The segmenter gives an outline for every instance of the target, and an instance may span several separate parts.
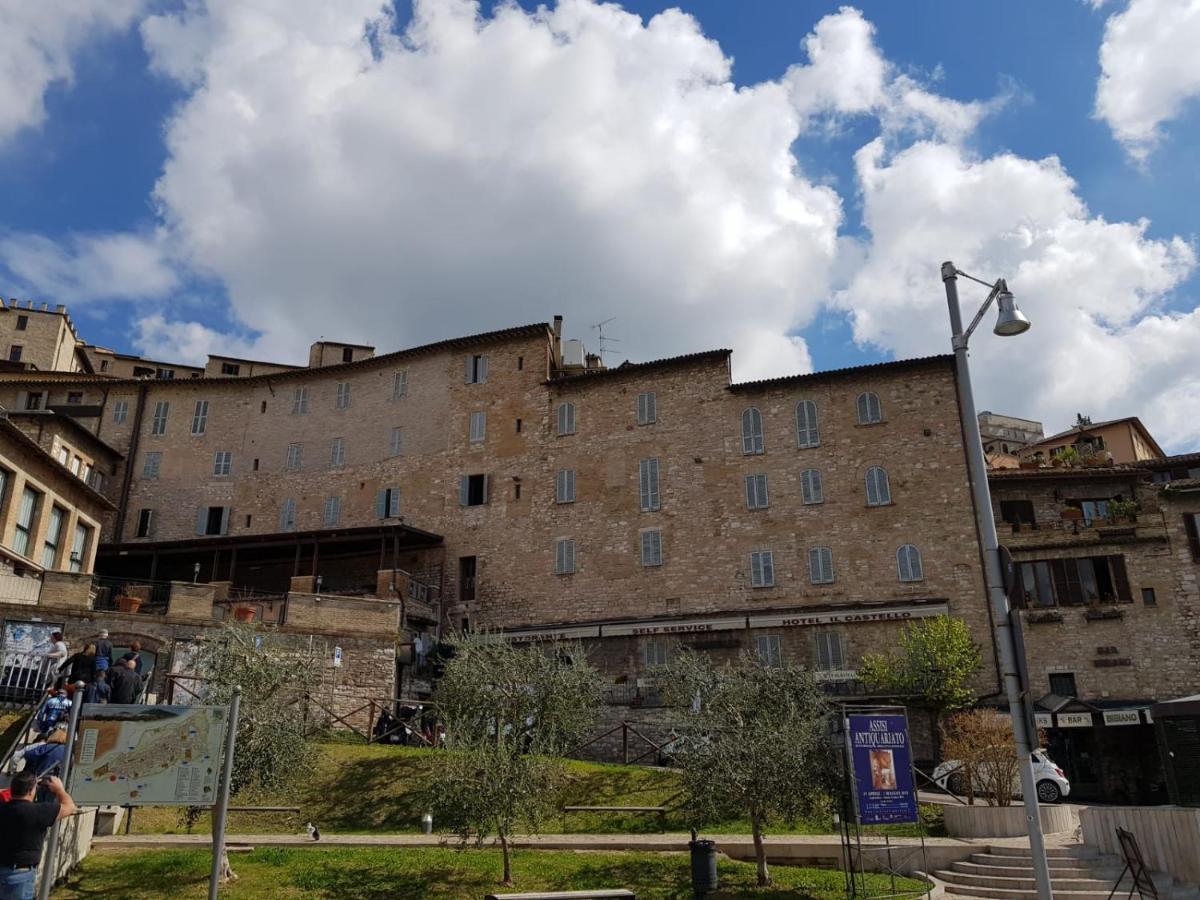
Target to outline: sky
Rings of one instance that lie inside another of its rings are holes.
[[[1200,309],[1195,204],[1200,191],[1200,0],[1017,0],[1004,4],[878,1],[844,6],[798,0],[522,4],[441,0],[48,0],[0,6],[0,295],[67,305],[86,341],[161,359],[197,363],[209,352],[302,363],[313,339],[371,343],[382,351],[565,315],[565,332],[594,350],[603,320],[608,365],[730,346],[738,381],[949,351],[949,329],[939,267],[945,259],[988,282],[1004,277],[1034,326],[1024,336],[1000,339],[981,327],[970,344],[978,407],[1043,420],[1048,433],[1070,426],[1077,412],[1099,419],[1138,414],[1169,451],[1200,450]],[[972,316],[987,288],[960,280],[964,316]]]

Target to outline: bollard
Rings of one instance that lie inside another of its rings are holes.
[[[431,813],[427,812],[422,816],[421,820],[422,830],[423,834],[430,835],[433,829],[433,818]]]
[[[689,840],[692,888],[696,898],[702,898],[705,894],[718,890],[717,860],[714,840]]]

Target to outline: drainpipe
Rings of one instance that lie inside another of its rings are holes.
[[[121,544],[127,516],[127,507],[132,483],[133,469],[140,440],[141,427],[145,409],[148,386],[144,383],[139,386],[137,402],[128,451],[115,524],[113,542]]]

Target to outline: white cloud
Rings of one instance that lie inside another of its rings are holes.
[[[39,126],[45,119],[44,96],[53,83],[69,83],[73,77],[72,57],[84,43],[104,34],[126,30],[146,4],[146,0],[16,0],[0,4],[0,146],[22,129]]]
[[[256,346],[254,341],[237,339],[200,323],[168,319],[161,313],[153,313],[142,317],[135,323],[136,331],[132,339],[133,344],[140,353],[152,359],[164,359],[192,365],[204,366],[210,353],[247,358],[253,358]]]
[[[1128,7],[1108,18],[1100,51],[1101,75],[1098,82],[1095,109],[1096,115],[1105,121],[1133,158],[1144,161],[1163,136],[1161,125],[1183,114],[1186,105],[1200,94],[1200,55],[1195,51],[1200,44],[1200,0],[1131,0]]]
[[[1200,310],[1178,315],[1162,311],[1163,298],[1194,271],[1194,248],[1180,239],[1156,240],[1147,236],[1148,223],[1111,223],[1089,213],[1058,159],[1028,160],[1006,154],[980,159],[955,146],[922,142],[889,157],[879,140],[859,151],[856,162],[870,236],[865,263],[836,301],[852,315],[856,339],[881,345],[903,357],[949,351],[949,328],[939,268],[949,258],[961,269],[986,280],[1005,277],[1034,328],[1018,338],[998,338],[982,325],[972,340],[973,371],[980,408],[1043,418],[1051,431],[1066,426],[1077,410],[1102,418],[1134,414],[1142,416],[1161,441],[1182,448],[1200,443],[1200,373],[1194,363],[1195,348],[1200,345]],[[969,319],[987,295],[984,287],[959,279],[964,317]]]
[[[65,303],[85,303],[106,299],[139,299],[165,296],[179,285],[179,279],[164,253],[164,235],[160,232],[151,234],[75,235],[61,243],[33,234],[0,234],[0,261],[23,289],[33,296],[49,295]]]

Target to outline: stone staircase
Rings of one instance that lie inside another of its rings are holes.
[[[1017,846],[994,845],[981,852],[972,854],[968,860],[951,863],[950,869],[933,872],[934,878],[943,884],[947,898],[992,898],[996,900],[1036,900],[1037,896],[1030,849]],[[1080,843],[1047,848],[1053,892],[1055,900],[1106,900],[1122,868],[1121,861]],[[1156,879],[1163,900],[1172,897],[1169,882],[1162,884]],[[1127,874],[1120,895],[1128,895],[1130,882]]]

